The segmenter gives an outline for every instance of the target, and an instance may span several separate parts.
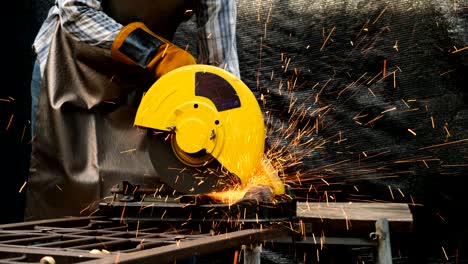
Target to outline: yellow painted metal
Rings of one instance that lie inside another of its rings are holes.
[[[241,80],[231,73],[214,66],[198,64],[182,67],[172,71],[162,77],[153,84],[143,97],[137,112],[134,125],[164,131],[175,130],[176,143],[181,150],[187,153],[196,153],[200,150],[204,150],[218,160],[226,169],[240,178],[242,183],[246,183],[257,171],[262,165],[262,158],[264,154],[265,131],[263,115],[254,94]],[[241,103],[240,107],[223,111],[218,111],[214,103],[208,98],[195,95],[195,77],[197,72],[210,73],[220,76],[233,87]]]

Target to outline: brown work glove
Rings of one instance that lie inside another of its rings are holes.
[[[138,65],[149,70],[153,74],[155,78],[159,78],[170,71],[182,66],[196,64],[196,60],[191,54],[175,45],[169,41],[157,35],[140,22],[133,22],[124,27],[118,34],[112,45],[111,56],[116,60],[132,65]]]

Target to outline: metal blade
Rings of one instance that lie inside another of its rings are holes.
[[[240,183],[239,178],[233,174],[226,171],[218,161],[214,159],[200,166],[190,166],[181,161],[178,156],[174,151],[175,146],[173,146],[175,140],[172,140],[175,134],[168,132],[152,131],[149,135],[149,154],[151,161],[161,180],[177,191],[186,194],[202,194],[217,191],[227,190]]]

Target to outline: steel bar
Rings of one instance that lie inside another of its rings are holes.
[[[69,226],[80,227],[76,225],[82,223],[88,226],[90,220],[99,219],[104,219],[104,216],[93,216],[91,217],[69,217],[63,218],[51,219],[32,221],[28,221],[20,223],[5,224],[0,226],[0,230],[16,230],[29,227],[29,228],[33,229],[34,227],[43,225],[47,227],[53,225],[62,225],[65,227]]]
[[[35,256],[40,259],[45,256],[50,256],[66,258],[75,258],[84,261],[94,259],[99,259],[104,258],[109,256],[101,254],[93,254],[86,251],[55,248],[42,248],[34,247],[6,246],[0,245],[0,255],[4,255],[9,254],[12,256],[19,255],[30,255]]]
[[[283,236],[288,235],[288,230],[284,228],[278,228],[260,229],[250,229],[212,236],[208,236],[203,238],[189,241],[183,241],[177,244],[159,247],[132,253],[116,255],[101,259],[84,262],[84,264],[93,264],[118,263],[122,264],[131,263],[147,264],[158,263],[172,263],[176,260],[186,259],[192,256],[201,256],[206,254],[210,254],[230,249],[236,248],[240,249],[242,245],[247,245],[259,243]]]

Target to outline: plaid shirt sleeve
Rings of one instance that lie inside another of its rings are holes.
[[[198,31],[197,33],[198,45],[198,63],[214,65],[227,70],[239,77],[240,76],[236,40],[236,27],[237,11],[236,0],[201,0],[196,10]]]
[[[35,52],[43,75],[50,44],[52,40],[57,24],[60,22],[64,30],[77,40],[93,45],[104,48],[110,48],[117,34],[123,26],[105,14],[102,10],[101,5],[101,1],[95,0],[56,0],[55,5],[50,9],[47,17],[36,36],[33,46]]]
[[[77,40],[85,43],[103,48],[110,49],[116,36],[123,26],[104,13],[102,9],[100,0],[56,0],[55,4],[50,10],[47,18],[43,24],[34,42],[33,46],[40,64],[41,72],[44,70],[50,43],[53,37],[57,23],[61,23],[64,30]],[[200,0],[200,7],[197,11],[199,51],[199,63],[211,64],[226,69],[239,76],[236,46],[235,39],[236,5],[235,0]]]
[[[116,36],[123,26],[115,21],[102,11],[101,5],[101,1],[93,0],[59,0],[57,1],[61,23],[65,31],[78,40],[91,45],[95,45],[104,48],[110,48]]]

